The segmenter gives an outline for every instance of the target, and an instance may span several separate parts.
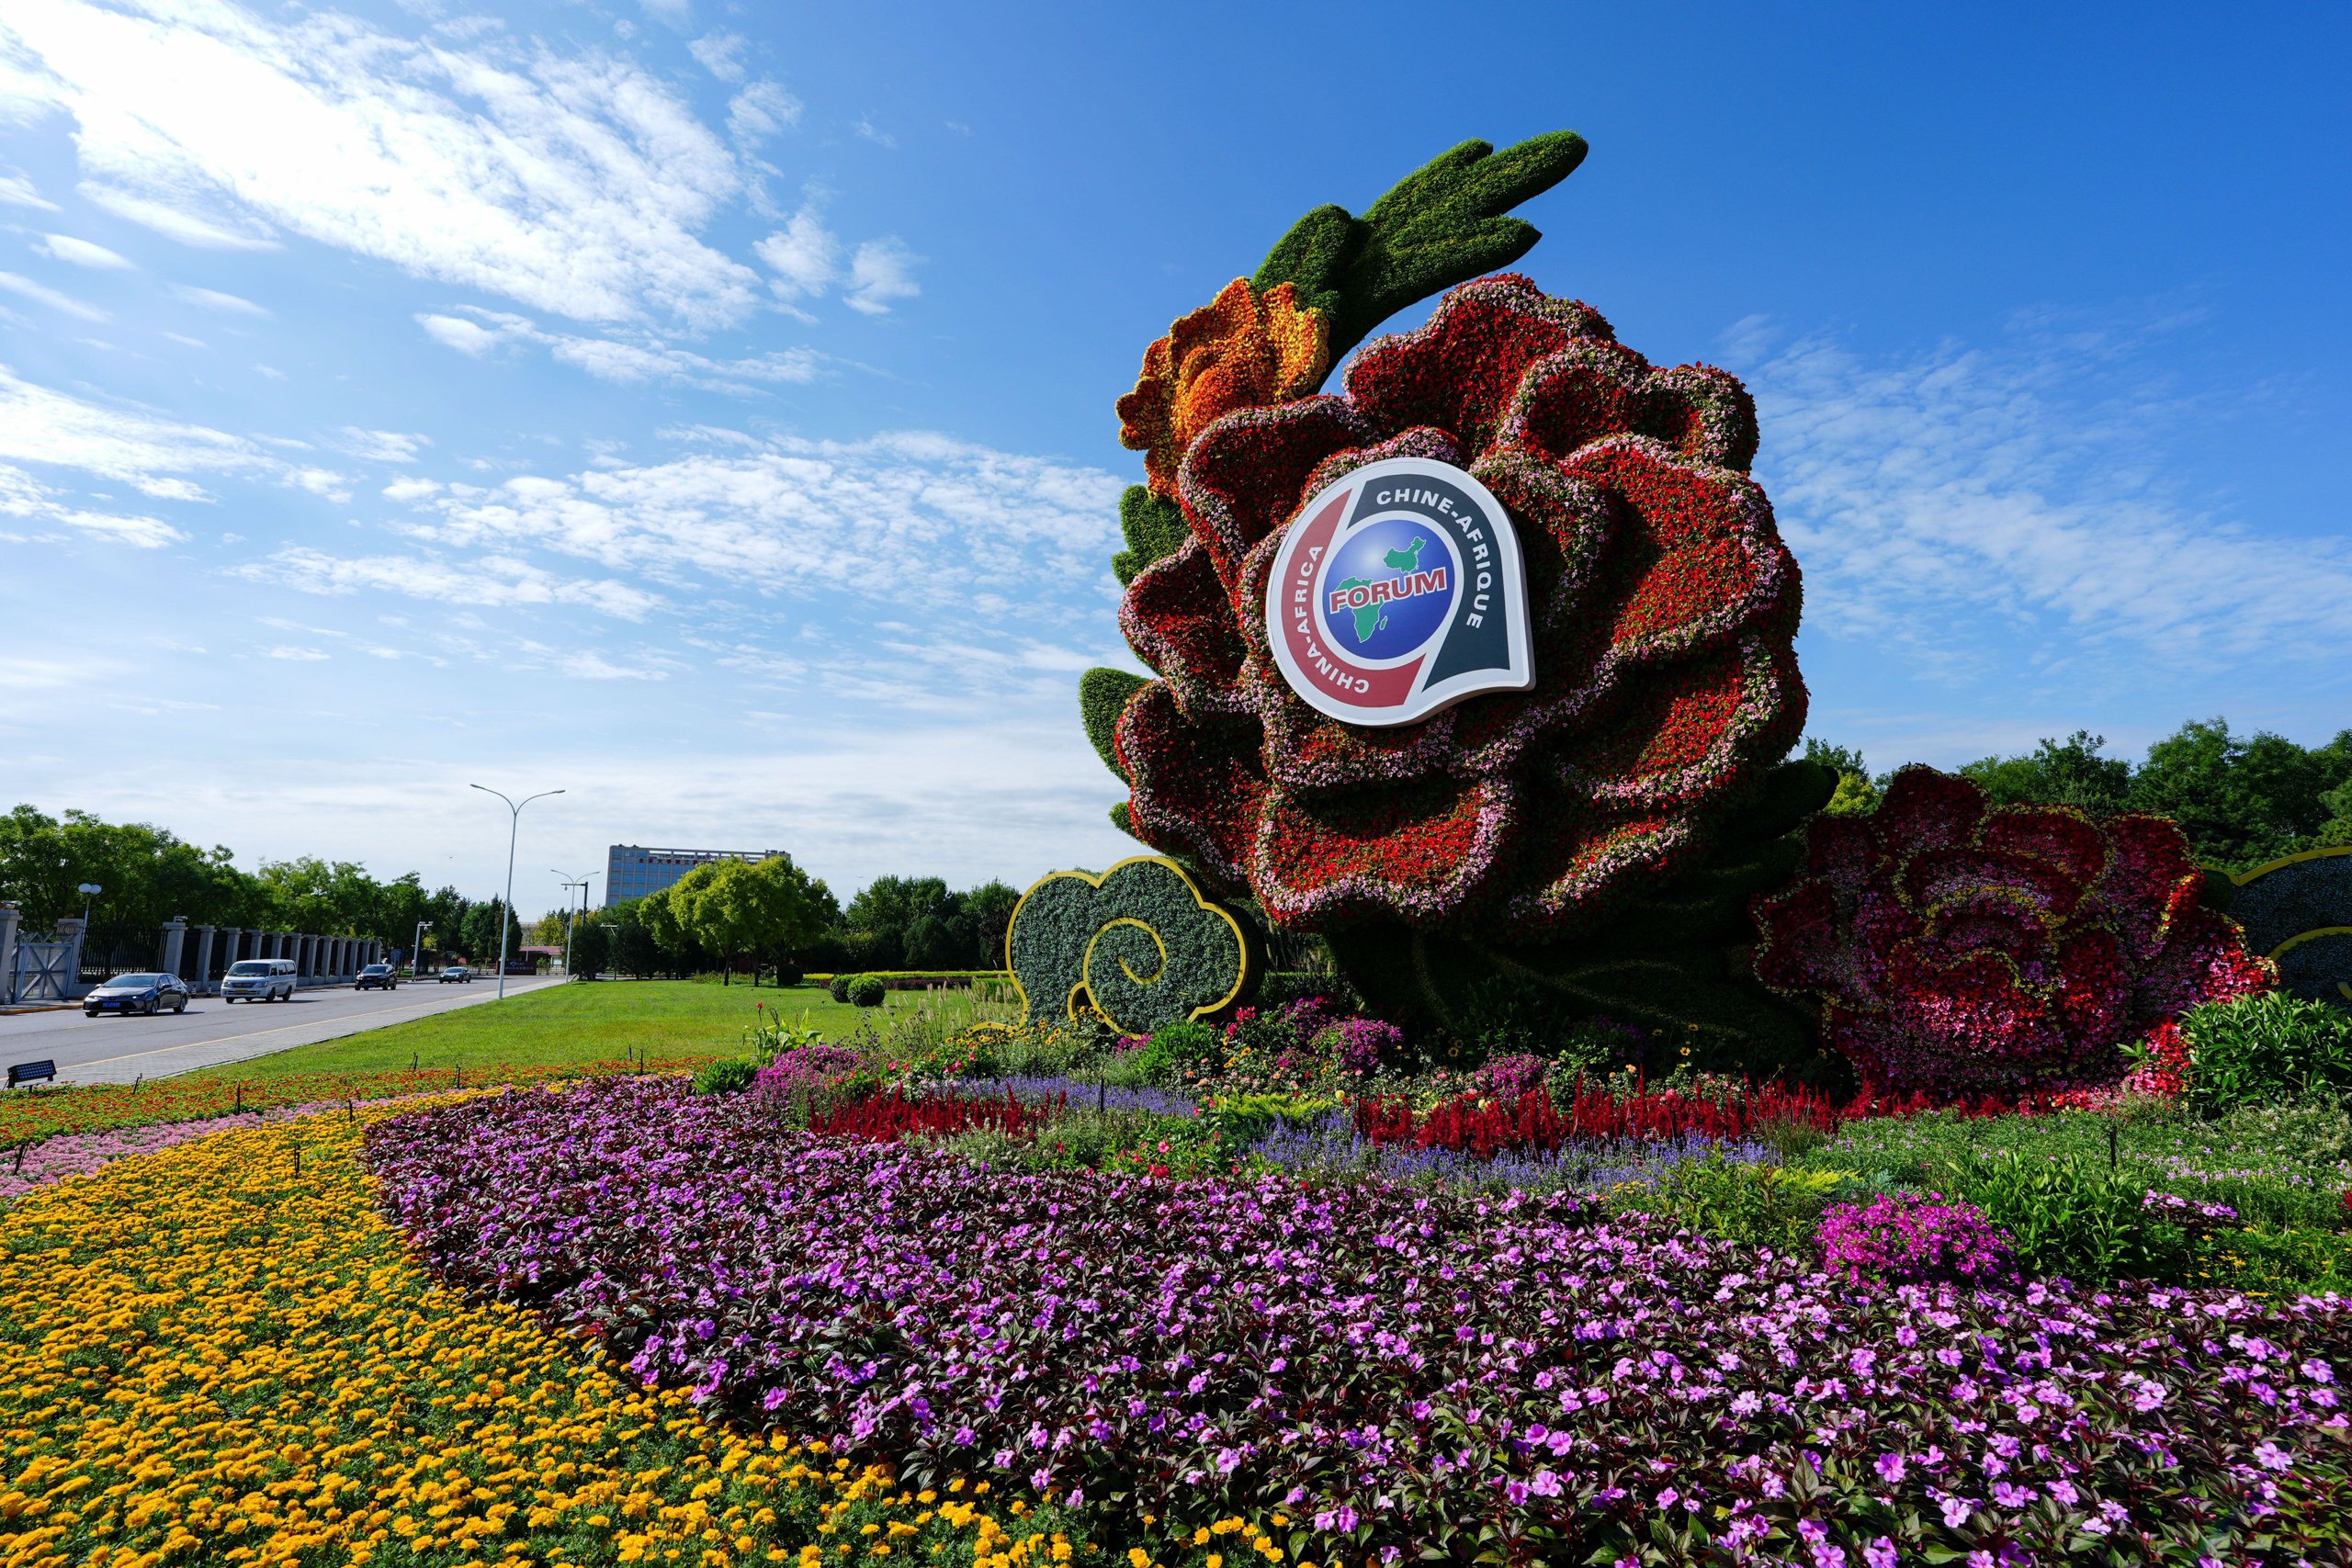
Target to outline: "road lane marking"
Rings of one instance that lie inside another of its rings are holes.
[[[301,1028],[316,1026],[355,1018],[381,1018],[400,1012],[437,1006],[442,999],[436,998],[435,1003],[417,1003],[400,1009],[389,1008],[341,1015],[338,1019],[299,1021],[261,1031],[232,1035],[217,1035],[196,1041],[106,1058],[70,1064],[68,1071],[113,1062],[135,1059],[140,1056],[259,1037]],[[448,998],[455,1005],[501,999],[493,995],[487,998]]]

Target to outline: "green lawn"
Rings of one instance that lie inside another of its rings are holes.
[[[876,1016],[940,1006],[951,1016],[968,1015],[970,1005],[962,993],[892,992],[884,1009],[865,1010],[832,1002],[823,988],[730,986],[696,982],[608,981],[561,985],[192,1074],[200,1078],[254,1078],[292,1072],[369,1072],[420,1067],[440,1067],[609,1060],[641,1053],[650,1062],[727,1055],[737,1051],[760,1003],[783,1012],[787,1021],[817,1028],[827,1039],[844,1039]]]

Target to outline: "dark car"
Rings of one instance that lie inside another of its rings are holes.
[[[453,965],[443,968],[438,976],[439,983],[469,983],[472,976],[469,967]]]
[[[140,973],[114,976],[84,998],[85,1013],[93,1019],[104,1012],[134,1013],[149,1015],[166,1010],[175,1014],[185,1011],[191,994],[186,985],[174,976],[159,973]]]
[[[363,990],[370,988],[396,989],[399,983],[394,965],[385,963],[368,964],[359,973],[355,981],[355,989]]]

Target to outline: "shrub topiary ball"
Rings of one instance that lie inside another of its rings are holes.
[[[862,976],[854,978],[847,987],[846,999],[850,1004],[859,1008],[875,1008],[883,1005],[888,987],[884,980],[876,976]]]

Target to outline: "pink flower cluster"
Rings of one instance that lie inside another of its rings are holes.
[[[760,1093],[788,1100],[805,1094],[819,1095],[849,1082],[864,1066],[864,1058],[854,1050],[819,1043],[787,1049],[759,1073],[753,1088]]]
[[[2007,1235],[1973,1204],[1942,1199],[1939,1194],[1881,1194],[1867,1205],[1835,1204],[1825,1213],[1818,1233],[1826,1269],[1859,1284],[1870,1280],[1894,1283],[1996,1283],[2015,1280],[2014,1257]]]

